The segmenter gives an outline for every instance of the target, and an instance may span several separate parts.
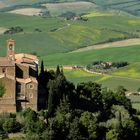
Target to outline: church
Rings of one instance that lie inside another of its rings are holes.
[[[30,108],[36,111],[37,111],[38,88],[38,83],[37,79],[38,73],[38,64],[39,60],[38,60],[37,56],[29,54],[19,53],[21,54],[16,54],[15,51],[15,44],[16,44],[15,40],[10,39],[8,40],[7,41],[7,46],[6,44],[7,50],[7,56],[3,57],[0,57],[0,82],[4,85],[5,89],[5,92],[3,96],[1,97],[0,98],[0,113],[3,112],[18,112],[23,110],[27,108]]]

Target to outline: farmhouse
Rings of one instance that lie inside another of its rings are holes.
[[[24,109],[29,107],[34,110],[37,110],[37,105],[38,85],[37,79],[38,71],[38,59],[36,56],[28,54],[15,54],[15,40],[9,39],[11,40],[7,40],[7,56],[5,57],[0,57],[0,81],[5,87],[5,92],[3,96],[1,97],[0,98],[0,112],[15,112],[24,110]]]

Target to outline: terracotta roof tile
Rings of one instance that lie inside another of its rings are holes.
[[[15,56],[16,62],[25,63],[33,63],[37,61],[38,61],[38,60],[37,56],[29,54],[25,54],[21,53],[22,54],[15,54]]]

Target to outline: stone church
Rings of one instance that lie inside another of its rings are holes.
[[[9,39],[11,40],[7,40],[7,56],[5,57],[0,57],[0,81],[5,87],[5,92],[3,96],[1,97],[0,98],[0,112],[16,112],[21,111],[27,108],[30,108],[36,111],[37,109],[38,89],[37,74],[38,76],[38,60],[37,56],[29,54],[25,54],[21,53],[22,54],[16,54],[15,51],[15,40]]]

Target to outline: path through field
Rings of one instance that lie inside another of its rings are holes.
[[[74,52],[80,52],[96,49],[108,48],[113,47],[122,47],[136,45],[140,45],[140,38],[135,38],[137,39],[130,39],[119,41],[107,43],[101,44],[90,46],[89,46],[75,50],[76,51],[71,51]]]

